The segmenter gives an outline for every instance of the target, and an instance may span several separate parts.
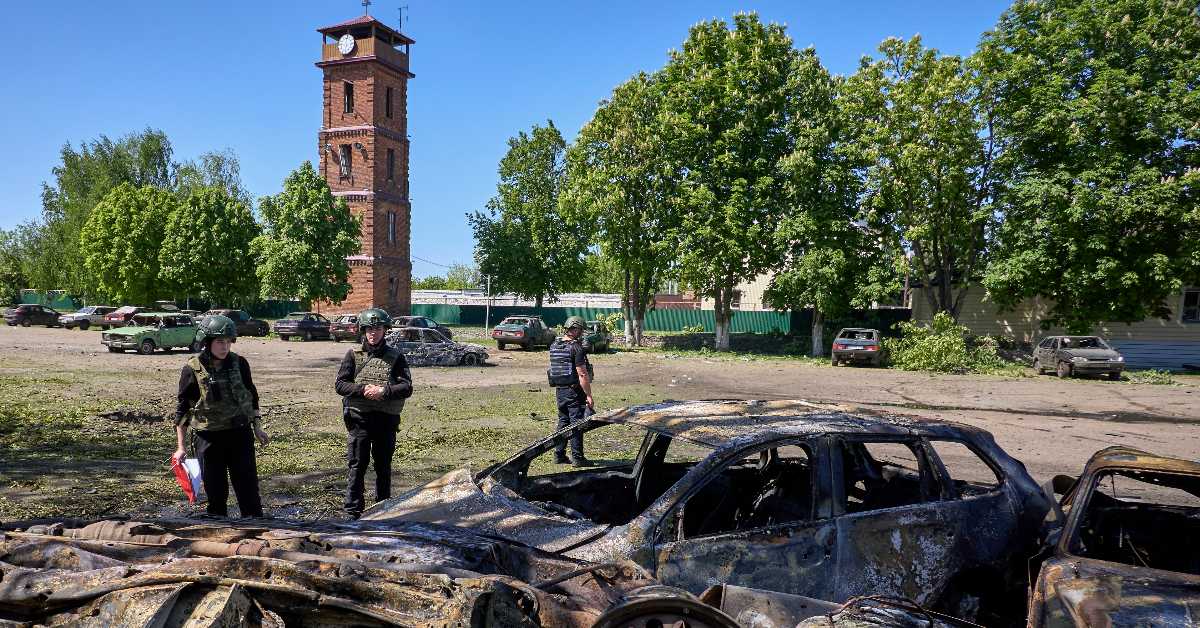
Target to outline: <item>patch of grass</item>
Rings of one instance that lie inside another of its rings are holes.
[[[1132,383],[1158,385],[1173,385],[1177,383],[1172,372],[1167,370],[1152,369],[1148,370],[1127,371],[1125,375],[1127,380]]]

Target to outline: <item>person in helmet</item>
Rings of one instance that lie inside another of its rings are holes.
[[[385,335],[392,322],[387,312],[378,308],[370,308],[358,314],[358,323],[364,337],[361,347],[349,350],[341,362],[334,387],[343,400],[343,418],[348,434],[347,459],[349,470],[344,507],[350,518],[358,519],[365,507],[364,486],[367,469],[373,458],[376,477],[375,501],[389,499],[391,490],[391,465],[401,413],[405,400],[413,393],[411,373],[402,352],[386,345]]]
[[[548,370],[549,384],[555,388],[558,411],[557,431],[585,419],[589,412],[594,412],[591,383],[592,369],[581,339],[586,326],[585,322],[580,316],[569,316],[565,323],[566,331],[564,335],[553,342],[550,348],[550,366]],[[566,453],[567,442],[556,442],[555,463],[563,464],[569,462],[578,468],[592,464],[584,455],[582,434],[578,433],[570,439],[570,458]]]
[[[253,382],[249,365],[245,358],[232,352],[230,347],[236,339],[236,325],[229,317],[217,315],[208,317],[200,324],[201,352],[191,357],[182,368],[179,381],[175,424],[177,447],[172,459],[180,460],[186,456],[186,437],[189,427],[193,430],[195,453],[200,465],[204,489],[208,499],[207,513],[226,517],[229,487],[231,483],[242,517],[263,517],[254,446],[255,437],[265,447],[270,439],[262,429],[258,392]]]

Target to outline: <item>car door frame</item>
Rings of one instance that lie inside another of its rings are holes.
[[[959,535],[945,516],[941,500],[941,479],[937,474],[928,443],[915,434],[837,434],[831,439],[830,450],[832,507],[837,528],[837,553],[834,562],[836,570],[833,600],[844,600],[863,595],[900,596],[924,604],[940,594],[944,583],[931,580],[941,572],[941,566],[952,562]],[[913,450],[922,466],[920,483],[933,485],[922,489],[929,495],[922,502],[853,513],[846,512],[845,475],[842,444],[847,443],[898,443],[907,445]]]
[[[831,511],[829,498],[830,475],[827,440],[824,436],[791,436],[717,453],[695,467],[646,510],[663,512],[650,529],[649,569],[665,584],[687,589],[696,594],[711,585],[724,583],[821,598],[831,592],[836,566],[837,526]],[[690,538],[680,538],[683,521],[674,515],[695,495],[727,468],[758,452],[789,445],[801,445],[807,448],[812,476],[813,506],[812,520],[771,525],[749,530],[730,531]],[[705,549],[714,550],[720,564],[714,565],[709,561],[688,560],[687,556],[703,555]],[[672,564],[672,552],[678,552],[678,568]],[[783,550],[790,546],[797,552],[789,554]],[[771,558],[781,559],[775,564],[768,563]],[[660,504],[661,500],[672,500],[669,505]],[[676,575],[688,574],[687,580]]]

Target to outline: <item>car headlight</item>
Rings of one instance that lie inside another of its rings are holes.
[[[1119,362],[1124,362],[1124,357],[1122,356],[1118,356],[1112,361]]]
[[[1070,362],[1074,363],[1087,362],[1087,358],[1081,357],[1072,357]]]

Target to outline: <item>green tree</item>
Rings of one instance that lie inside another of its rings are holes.
[[[528,134],[523,131],[508,141],[509,148],[499,165],[499,181],[496,195],[486,203],[487,213],[477,212],[468,215],[476,240],[475,257],[481,273],[492,278],[492,292],[511,292],[534,300],[539,308],[546,297],[553,299],[576,281],[582,271],[582,258],[590,239],[580,224],[571,221],[559,211],[559,196],[563,183],[566,142],[551,120],[545,127],[535,125]]]
[[[196,188],[168,218],[159,257],[160,277],[175,296],[196,296],[221,304],[241,304],[258,295],[258,282],[250,249],[251,243],[261,232],[248,206],[220,187]]]
[[[676,257],[680,215],[674,200],[680,177],[668,158],[663,127],[663,86],[660,77],[641,73],[616,88],[581,131],[568,155],[567,184],[562,203],[563,213],[574,216],[573,221],[595,228],[602,254],[589,255],[585,262],[589,267],[583,283],[601,283],[606,277],[591,275],[606,271],[605,262],[614,265],[618,275],[617,287],[610,291],[621,293],[627,344],[640,346],[646,311],[650,308],[656,289]]]
[[[135,187],[129,183],[124,183],[107,194],[91,211],[78,239],[79,253],[92,283],[92,295],[109,299],[118,304],[146,304],[171,294],[160,280],[159,256],[168,220],[178,206],[178,200],[166,190],[151,186]]]
[[[260,282],[260,296],[309,300],[327,300],[334,303],[341,303],[350,292],[350,268],[346,258],[360,251],[361,222],[352,215],[343,199],[335,199],[325,181],[307,160],[285,179],[283,192],[260,199],[259,208],[263,221],[263,233],[250,244],[256,263],[256,273]]]
[[[716,348],[727,351],[735,285],[779,265],[783,255],[774,231],[787,209],[786,173],[782,171],[783,160],[794,151],[794,140],[788,129],[794,117],[802,114],[796,71],[799,55],[781,24],[762,24],[755,14],[737,14],[732,29],[721,19],[694,25],[681,50],[673,52],[663,72],[666,139],[671,169],[681,177],[678,199],[681,219],[678,229],[678,278],[715,301]]]
[[[198,161],[190,160],[175,166],[173,176],[173,186],[182,198],[207,188],[218,188],[235,200],[251,207],[253,202],[240,177],[240,163],[237,157],[229,148],[223,151],[215,151],[202,154]]]
[[[422,278],[416,279],[412,284],[412,289],[417,290],[446,290],[448,285],[446,278],[438,275],[432,275]]]
[[[607,254],[601,246],[585,255],[583,262],[584,270],[578,283],[571,287],[571,292],[613,294],[620,294],[624,288],[624,272],[613,257]],[[653,295],[658,287],[654,287],[650,294]]]
[[[77,151],[69,143],[61,148],[61,164],[53,169],[54,185],[43,183],[43,212],[37,236],[40,244],[33,253],[38,259],[28,262],[35,271],[29,278],[37,289],[64,289],[73,294],[86,294],[90,285],[80,248],[80,234],[93,208],[112,190],[126,182],[137,189],[148,186],[161,187],[169,186],[172,152],[171,144],[162,131],[147,129],[114,141],[103,135],[97,140],[82,143]]]
[[[856,121],[856,142],[865,166],[865,188],[861,199],[870,222],[885,225],[893,240],[910,253],[908,272],[924,286],[923,292],[933,312],[946,311],[956,320],[971,279],[982,273],[988,228],[992,221],[990,202],[996,182],[993,164],[996,149],[989,128],[991,101],[980,88],[979,78],[964,59],[923,47],[919,36],[906,41],[890,37],[879,46],[880,60],[864,58],[857,73],[847,80],[844,104],[850,119]]]
[[[985,79],[996,95],[996,134],[1005,150],[997,162],[1009,183],[997,200],[1004,217],[984,283],[994,301],[1011,308],[1025,298],[1040,296],[1053,302],[1046,323],[1085,333],[1098,321],[1136,321],[1151,316],[1169,317],[1182,285],[1200,283],[1200,75],[1200,24],[1196,3],[1171,0],[1047,0],[1016,2],[982,40],[978,55]]]
[[[27,281],[22,256],[26,253],[21,236],[20,227],[12,230],[0,230],[0,306],[19,303],[21,290],[27,287]]]
[[[794,118],[788,132],[795,138],[794,152],[784,160],[790,211],[782,218],[776,237],[787,256],[771,280],[763,299],[775,309],[814,309],[811,332],[813,357],[825,354],[823,332],[826,317],[846,316],[853,307],[868,307],[871,301],[898,287],[897,276],[889,264],[889,247],[878,224],[873,224],[872,216],[860,210],[859,199],[863,192],[864,151],[855,142],[856,122],[843,107],[838,95],[845,82],[829,74],[811,49],[802,51],[796,81],[803,113]]]

